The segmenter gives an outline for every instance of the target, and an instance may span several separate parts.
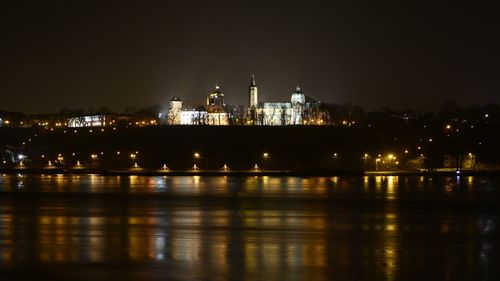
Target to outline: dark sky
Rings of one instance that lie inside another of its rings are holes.
[[[368,1],[364,3],[353,1],[237,1],[231,0],[209,1],[71,1],[3,1],[0,5],[0,109],[33,113],[55,112],[64,107],[88,109],[106,105],[116,110],[123,110],[126,106],[159,104],[166,107],[171,97],[177,95],[187,102],[204,103],[206,95],[219,79],[228,104],[246,104],[250,74],[255,72],[261,101],[287,100],[298,81],[306,94],[321,101],[340,103],[350,102],[373,110],[385,106],[397,109],[410,108],[428,110],[436,108],[441,101],[453,99],[462,104],[478,102],[499,101],[497,72],[498,52],[491,42],[499,35],[487,10],[472,9],[459,0],[451,3],[398,1]]]

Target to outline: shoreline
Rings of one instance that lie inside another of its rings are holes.
[[[59,174],[72,175],[91,174],[109,176],[130,176],[134,175],[139,176],[233,176],[237,177],[252,176],[295,176],[312,177],[335,176],[459,176],[500,176],[500,170],[480,171],[463,170],[458,173],[455,171],[374,171],[352,170],[262,170],[231,170],[227,171],[217,170],[199,170],[195,171],[189,170],[165,170],[136,168],[126,169],[103,169],[65,168],[0,168],[0,174]]]

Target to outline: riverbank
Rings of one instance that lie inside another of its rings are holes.
[[[193,176],[197,175],[202,176],[302,176],[306,177],[325,176],[424,176],[454,176],[458,175],[467,176],[484,176],[488,175],[495,176],[500,176],[500,171],[496,170],[486,171],[472,171],[470,170],[457,172],[455,171],[370,171],[341,169],[329,170],[178,170],[150,169],[136,168],[116,170],[78,168],[25,168],[10,168],[0,169],[0,174],[94,174],[114,176],[127,176],[131,175],[148,176]]]

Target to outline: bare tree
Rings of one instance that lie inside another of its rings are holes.
[[[228,125],[235,125],[237,122],[238,112],[235,106],[229,105],[228,105],[224,107],[225,113],[227,117]]]
[[[170,110],[167,115],[167,121],[169,125],[174,125],[179,116],[179,113],[181,113],[177,110]]]
[[[246,116],[247,122],[248,120],[251,125],[256,125],[257,119],[257,111],[256,107],[252,105],[248,110],[247,113],[247,118]]]
[[[277,109],[275,105],[273,104],[270,109],[272,109],[268,112],[263,111],[264,117],[264,121],[265,125],[272,125],[273,120],[276,113],[276,109]]]
[[[282,105],[284,106],[281,106],[280,117],[280,125],[287,125],[288,114],[287,113],[286,106]]]

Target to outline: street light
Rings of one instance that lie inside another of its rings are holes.
[[[96,154],[92,153],[91,155],[92,163],[91,161],[91,166],[99,166],[98,159],[98,154]]]
[[[378,162],[382,161],[381,160],[380,158],[376,158],[375,161],[375,166],[377,172],[378,170]]]
[[[266,169],[268,169],[267,164],[267,163],[269,156],[270,158],[269,153],[265,152],[263,153],[264,163],[264,169],[268,170]]]
[[[469,162],[469,166],[471,170],[474,170],[474,166],[475,162],[474,159],[474,155],[472,153],[468,153]]]
[[[339,168],[339,154],[335,152],[336,153],[333,153],[332,159],[331,161],[334,169],[335,167],[335,169]]]
[[[194,152],[193,156],[194,160],[194,163],[193,170],[196,170],[199,169],[197,165],[198,164],[199,164],[198,160],[201,158],[201,154],[198,152]],[[195,168],[196,166],[196,169]]]
[[[369,154],[367,153],[366,152],[363,156],[364,163],[362,164],[364,164],[364,168],[366,169],[367,163],[367,159],[369,158]]]

